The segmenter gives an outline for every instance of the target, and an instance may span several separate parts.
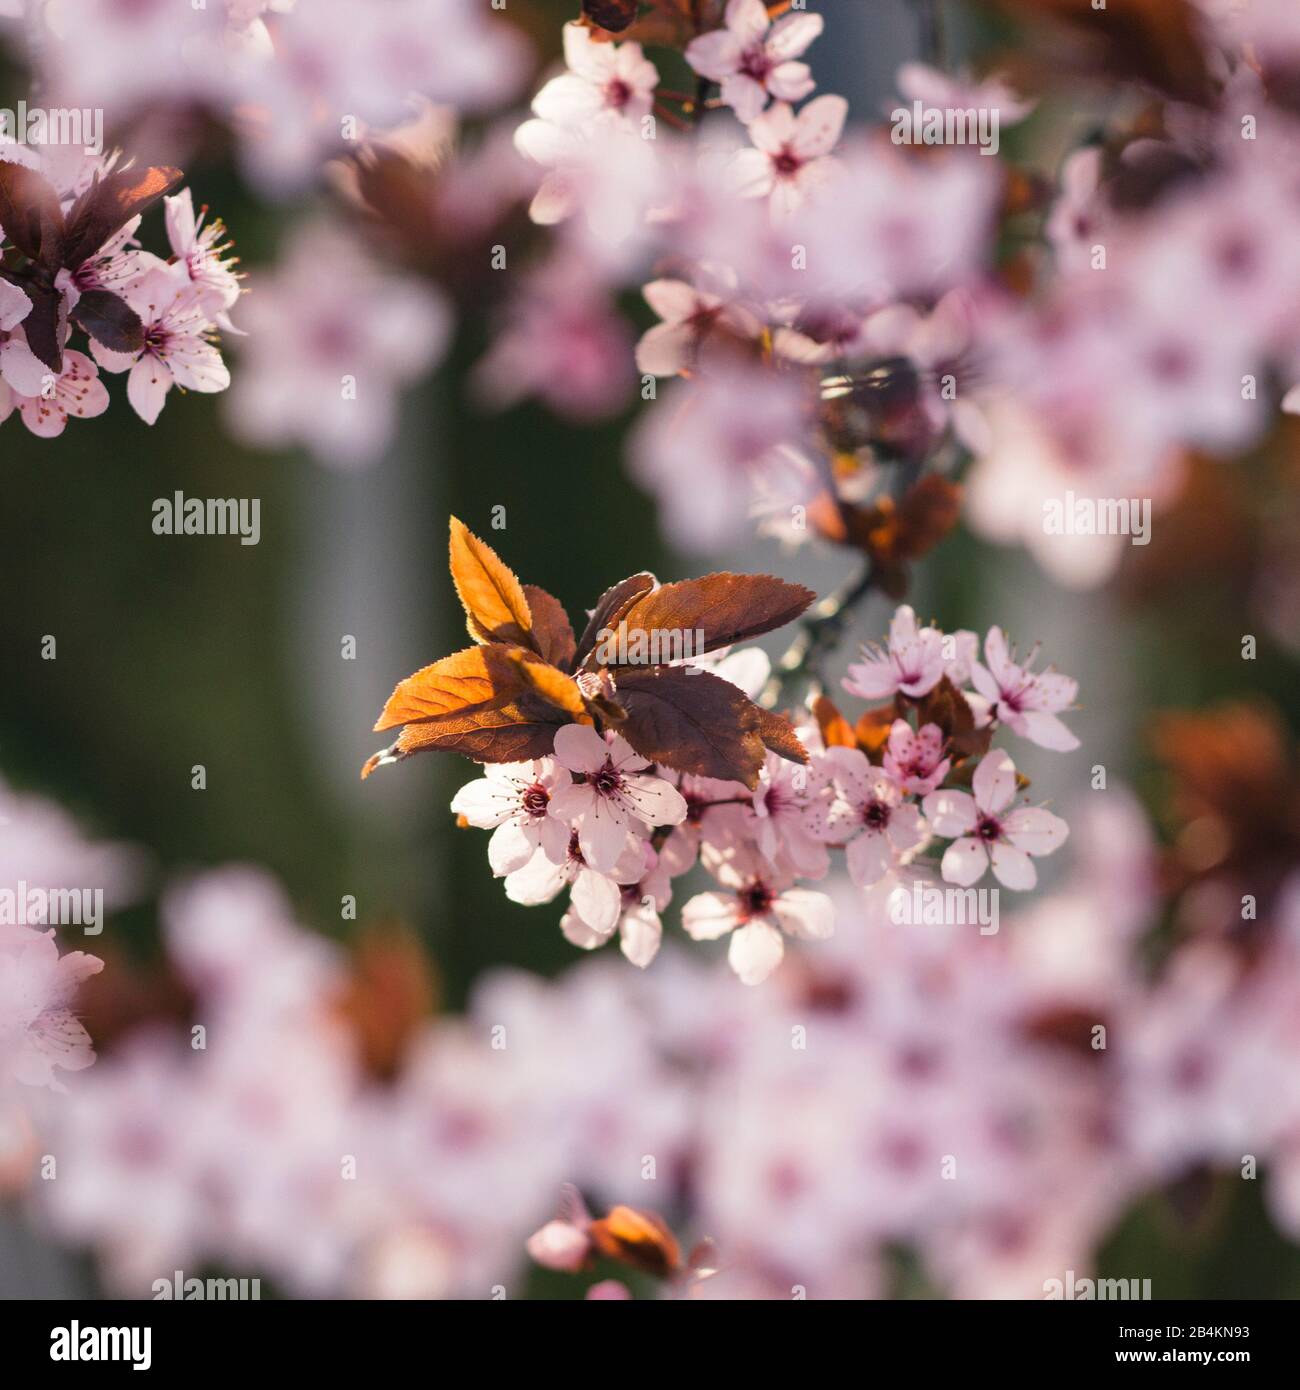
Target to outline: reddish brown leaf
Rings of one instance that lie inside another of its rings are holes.
[[[568,721],[555,707],[529,693],[507,703],[406,725],[393,745],[367,760],[360,775],[364,781],[378,766],[400,761],[419,752],[434,751],[456,752],[481,762],[515,762],[548,756],[552,753],[556,729]]]
[[[1207,62],[1203,17],[1191,0],[1113,0],[1104,8],[1098,8],[1092,0],[992,0],[997,7],[1020,18],[1054,20],[1066,26],[1083,53],[1072,61],[1108,78],[1138,79],[1181,99],[1201,103],[1209,102],[1213,89]],[[1062,55],[1061,67],[1071,60]]]
[[[534,646],[531,636],[532,617],[527,598],[519,581],[492,548],[468,530],[460,520],[452,516],[450,520],[450,568],[454,584],[467,616],[467,628],[477,642],[503,642]]]
[[[602,631],[615,629],[630,607],[642,596],[654,588],[657,581],[652,574],[642,572],[633,575],[606,590],[593,610],[577,646],[575,663],[583,663],[589,657]]]
[[[973,714],[965,698],[946,675],[918,704],[918,720],[920,724],[935,723],[942,731],[952,752],[960,757],[968,757],[986,752],[991,742],[992,728],[976,729]]]
[[[628,28],[636,20],[639,8],[639,0],[581,0],[581,15],[594,25],[611,33],[620,33]]]
[[[62,256],[64,265],[74,269],[94,254],[131,218],[142,213],[164,196],[174,191],[184,177],[181,169],[166,166],[116,171],[92,184],[74,203],[68,215]]]
[[[690,774],[740,781],[754,788],[765,757],[758,708],[736,686],[707,672],[684,667],[619,667],[616,675],[617,697],[626,711],[625,719],[613,726],[642,757]]]
[[[337,1003],[337,1010],[354,1035],[362,1064],[370,1074],[384,1081],[399,1075],[408,1046],[435,1005],[435,988],[428,957],[414,933],[396,922],[367,928],[358,941],[349,979]]]
[[[65,233],[65,225],[57,190],[39,173],[17,163],[0,160],[0,224],[6,236],[23,255],[45,267],[52,275],[60,266]]]
[[[23,287],[33,306],[22,325],[28,345],[33,354],[55,374],[61,373],[63,365],[63,345],[67,335],[67,321],[66,299],[57,289],[27,283]]]
[[[694,646],[696,656],[777,629],[802,614],[817,596],[812,591],[768,575],[741,575],[724,572],[661,586],[632,603],[621,622],[630,643],[639,629],[650,637],[665,634],[702,634]]]
[[[532,617],[532,634],[538,650],[546,660],[563,671],[571,670],[576,648],[576,641],[570,621],[558,600],[544,589],[533,585],[524,585],[523,589]]]
[[[139,315],[119,296],[108,290],[84,290],[71,314],[72,319],[100,344],[114,352],[131,353],[140,351],[144,344],[144,327]]]
[[[377,733],[404,723],[419,722],[501,702],[519,693],[525,685],[519,669],[509,657],[508,649],[500,647],[472,647],[453,654],[418,671],[398,684],[373,728]]]

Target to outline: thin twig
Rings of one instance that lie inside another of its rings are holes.
[[[855,581],[821,601],[803,621],[791,644],[780,659],[760,698],[765,706],[772,707],[795,681],[805,680],[810,690],[820,692],[823,684],[821,664],[838,643],[859,602],[870,593],[875,579],[869,562]]]

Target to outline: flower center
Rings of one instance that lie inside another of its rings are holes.
[[[759,82],[763,82],[772,69],[773,64],[768,57],[763,44],[755,44],[746,50],[741,59],[740,70],[743,74],[750,77]]]
[[[987,842],[997,841],[1001,834],[1001,827],[999,822],[991,816],[985,816],[978,823],[976,833],[979,838]]]
[[[522,805],[527,814],[533,817],[540,817],[547,813],[550,797],[545,787],[540,784],[534,784],[525,791],[522,798]]]
[[[774,169],[779,177],[793,177],[802,166],[803,162],[790,146],[785,146],[773,159]]]
[[[615,109],[622,109],[630,100],[632,93],[631,89],[627,83],[621,79],[615,78],[606,84],[604,91],[605,100],[607,105]]]
[[[890,818],[890,807],[881,801],[872,800],[864,808],[862,814],[863,823],[875,830],[883,829],[888,825]]]
[[[774,895],[769,887],[760,880],[756,880],[738,893],[745,920],[765,914],[771,907]]]
[[[603,796],[610,796],[617,792],[623,785],[623,779],[620,772],[608,761],[602,768],[591,777],[590,781],[597,793]]]

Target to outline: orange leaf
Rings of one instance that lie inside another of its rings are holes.
[[[468,632],[477,642],[503,642],[534,645],[531,635],[532,619],[528,601],[518,579],[491,547],[474,535],[459,519],[452,517],[450,521],[450,570],[459,597],[466,612]]]
[[[454,751],[481,762],[506,762],[523,761],[547,756],[552,752],[556,728],[569,721],[553,706],[528,693],[507,703],[406,725],[393,745],[367,760],[360,775],[363,781],[378,767],[403,760],[424,751]]]
[[[474,647],[460,651],[418,671],[398,684],[386,704],[373,730],[379,732],[405,723],[425,721],[507,699],[524,687],[518,667],[509,659],[508,649],[489,647]]]
[[[588,1229],[589,1236],[601,1254],[661,1278],[672,1274],[680,1265],[680,1247],[664,1221],[655,1214],[619,1205],[611,1209],[606,1217],[592,1222]]]
[[[547,662],[532,658],[521,648],[510,648],[509,655],[527,686],[549,704],[568,715],[575,722],[591,724],[592,720],[586,709],[582,696],[574,679]]]
[[[817,721],[825,747],[858,747],[852,726],[835,705],[826,695],[819,695],[813,703],[813,713]]]

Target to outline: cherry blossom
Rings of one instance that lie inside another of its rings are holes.
[[[755,842],[760,853],[772,863],[781,865],[801,877],[819,879],[829,871],[829,854],[824,844],[817,839],[810,826],[810,814],[824,790],[820,768],[812,768],[792,762],[769,752],[752,798]],[[804,744],[813,741],[805,735]]]
[[[747,124],[760,114],[771,96],[785,102],[797,102],[810,95],[815,86],[807,64],[797,61],[823,30],[822,16],[809,13],[788,13],[773,24],[762,0],[729,0],[725,14],[725,28],[694,37],[685,49],[686,60],[698,74],[721,84],[721,100],[734,109],[738,119]]]
[[[108,409],[109,397],[94,363],[81,352],[65,351],[62,371],[56,376],[30,352],[20,338],[12,337],[0,349],[0,422],[16,408],[29,431],[41,438],[55,438],[62,434],[70,417],[94,418]]]
[[[60,954],[53,929],[43,932],[20,926],[0,926],[0,1086],[12,1083],[65,1090],[55,1071],[80,1071],[94,1063],[92,1040],[74,1013],[78,985],[104,968],[101,959],[79,951]]]
[[[551,798],[551,815],[575,826],[584,861],[598,872],[611,872],[623,853],[631,827],[638,823],[645,826],[674,825],[686,818],[687,804],[679,791],[666,780],[646,771],[650,764],[617,735],[607,741],[587,725],[567,725],[556,731],[555,756],[558,764],[584,779],[556,789]]]
[[[830,898],[819,892],[792,887],[789,878],[775,871],[755,854],[742,852],[725,857],[709,867],[725,889],[705,892],[692,897],[682,908],[682,926],[694,940],[715,940],[730,934],[728,961],[737,975],[747,986],[762,983],[780,964],[784,954],[783,933],[816,942],[832,936],[835,912]]]
[[[257,292],[241,307],[241,364],[227,419],[239,438],[268,449],[304,443],[320,461],[332,467],[357,468],[374,463],[396,428],[399,389],[439,361],[450,336],[450,312],[440,295],[400,274],[379,270],[352,236],[333,226],[317,222],[295,230],[286,254],[273,272],[257,273]]]
[[[905,801],[902,787],[887,771],[873,766],[859,749],[836,748],[828,751],[823,761],[834,781],[834,795],[819,822],[819,833],[826,839],[846,846],[847,867],[852,880],[859,888],[868,888],[879,882],[897,861],[899,854],[920,845],[925,837],[925,828],[916,805]]]
[[[917,628],[914,610],[903,604],[896,611],[890,625],[889,641],[886,649],[864,648],[862,661],[849,667],[843,688],[868,701],[880,700],[900,692],[914,698],[927,694],[944,676],[944,638],[936,627]]]
[[[203,393],[223,392],[230,384],[230,374],[210,337],[212,326],[193,287],[170,270],[151,270],[127,290],[125,298],[140,316],[145,328],[144,346],[137,354],[113,351],[92,340],[92,351],[99,365],[110,372],[129,372],[127,395],[137,414],[148,424],[155,423],[173,385]]]
[[[625,958],[640,969],[646,968],[658,954],[664,933],[661,915],[671,896],[668,866],[647,842],[640,842],[643,861],[641,877],[637,881],[620,884],[621,902],[617,920],[607,929],[596,927],[584,920],[579,909],[572,904],[561,920],[560,927],[567,940],[584,950],[596,949],[610,939],[617,929],[620,941],[620,949]]]
[[[1063,820],[1043,808],[1021,807],[1010,809],[1017,789],[1015,766],[1010,757],[998,749],[986,754],[976,769],[970,794],[953,788],[931,792],[923,801],[924,813],[934,833],[946,838],[957,837],[944,853],[941,869],[945,880],[967,887],[977,882],[991,865],[994,875],[1007,889],[1026,890],[1034,888],[1038,877],[1031,859],[1052,853],[1064,843],[1069,829]]]
[[[184,267],[191,283],[195,287],[199,306],[205,315],[225,331],[234,331],[227,315],[243,292],[234,268],[237,259],[223,255],[233,244],[227,237],[226,227],[220,219],[207,221],[208,209],[204,207],[195,214],[191,191],[187,188],[165,200],[167,234],[173,253]]]
[[[565,822],[551,813],[551,801],[562,780],[552,758],[522,763],[485,764],[483,777],[461,788],[451,802],[452,811],[464,817],[473,826],[495,830],[488,847],[489,862],[494,873],[503,877],[523,867],[540,848],[555,864],[562,864],[567,853],[570,830]]]
[[[944,755],[944,741],[942,731],[933,723],[924,724],[916,731],[905,720],[899,719],[892,724],[883,757],[883,769],[908,794],[923,796],[935,790],[946,779],[952,760]]]
[[[645,285],[642,292],[648,304],[663,321],[646,332],[636,347],[636,363],[639,371],[656,376],[673,376],[693,368],[710,345],[717,344],[724,348],[728,339],[755,340],[762,331],[761,319],[743,305],[729,301],[719,294],[697,288],[683,281],[663,279]]]
[[[737,152],[730,166],[730,177],[739,195],[746,198],[769,198],[775,217],[790,216],[833,175],[835,163],[830,154],[838,142],[848,112],[847,101],[837,95],[824,95],[806,104],[797,114],[787,102],[778,102],[747,126],[754,148]]]
[[[1056,715],[1074,703],[1078,689],[1077,681],[1049,669],[1038,673],[1031,671],[1035,655],[1033,651],[1023,666],[1017,664],[1000,628],[992,627],[984,641],[985,664],[973,662],[971,674],[976,690],[988,701],[994,717],[1022,736],[1043,747],[1059,751],[1068,751],[1078,747],[1080,743]]]
[[[806,428],[803,399],[793,383],[735,367],[674,388],[644,418],[633,439],[630,463],[633,475],[660,498],[664,526],[677,544],[703,550],[739,536],[751,504],[762,497],[769,508],[791,507],[808,499],[812,482],[795,452],[781,446],[799,442]]]
[[[556,863],[540,848],[525,865],[505,877],[506,896],[512,901],[528,906],[551,902],[566,885],[570,888],[570,905],[589,932],[597,933],[608,939],[618,924],[623,909],[622,886],[638,882],[644,869],[644,843],[626,829],[615,860],[608,873],[599,871],[587,862],[576,831],[571,832],[563,864]]]
[[[615,43],[597,42],[589,28],[572,22],[564,26],[563,37],[565,58],[569,71],[548,81],[533,99],[532,108],[537,118],[561,126],[581,125],[597,119],[636,123],[651,112],[658,74],[653,64],[646,59],[638,42]]]
[[[20,288],[0,279],[0,332],[6,332],[17,326],[31,311],[31,302],[27,296]]]

